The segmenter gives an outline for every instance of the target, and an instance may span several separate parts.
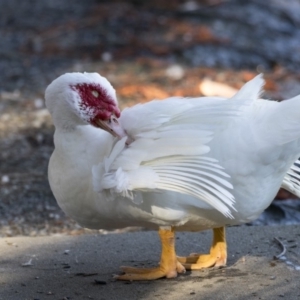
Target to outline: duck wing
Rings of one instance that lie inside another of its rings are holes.
[[[170,98],[163,101],[152,101],[145,104],[140,104],[123,111],[120,121],[133,142],[126,147],[126,137],[116,142],[109,156],[104,159],[101,163],[93,168],[93,177],[94,189],[99,192],[107,191],[111,194],[117,194],[134,199],[135,191],[151,192],[165,190],[187,194],[207,203],[228,217],[232,217],[231,213],[234,203],[234,198],[230,191],[233,187],[230,181],[230,177],[219,164],[216,158],[209,157],[210,148],[208,144],[213,139],[215,131],[225,128],[232,118],[239,117],[245,106],[249,106],[259,95],[263,80],[259,75],[253,85],[246,84],[240,92],[243,97],[235,95],[231,101],[225,101],[219,98],[211,98],[207,97],[190,99],[176,98]]]
[[[300,161],[299,159],[295,161],[286,174],[283,180],[281,187],[286,190],[290,192],[300,198]]]

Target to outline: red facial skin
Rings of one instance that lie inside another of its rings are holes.
[[[90,122],[92,125],[96,125],[96,120],[108,120],[114,114],[118,119],[120,116],[120,111],[112,97],[108,95],[105,89],[99,85],[95,84],[91,84],[83,83],[84,84],[71,85],[72,89],[78,92],[82,100],[80,105],[83,110],[90,111],[92,112]],[[95,91],[99,94],[97,97],[91,92]]]

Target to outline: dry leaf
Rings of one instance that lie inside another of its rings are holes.
[[[199,89],[201,94],[205,96],[219,96],[229,98],[233,96],[237,91],[238,90],[225,84],[212,81],[208,79],[204,79],[199,85]]]

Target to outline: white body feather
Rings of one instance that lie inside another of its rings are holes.
[[[293,179],[297,173],[290,175],[286,173],[300,153],[300,97],[280,103],[258,99],[263,80],[258,76],[242,88],[232,99],[210,98],[183,99],[173,98],[162,101],[154,101],[124,110],[121,117],[122,124],[134,142],[127,147],[124,140],[117,141],[108,133],[90,126],[77,126],[71,130],[57,126],[54,139],[56,147],[49,164],[49,179],[52,190],[61,208],[84,227],[93,228],[119,228],[127,226],[143,226],[153,228],[160,226],[175,226],[179,230],[200,230],[227,225],[237,224],[253,220],[269,205],[283,182],[283,186],[300,194]]]

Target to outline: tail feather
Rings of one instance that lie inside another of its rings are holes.
[[[253,79],[246,83],[230,100],[237,100],[242,99],[248,103],[249,104],[250,104],[254,101],[260,98],[261,92],[262,94],[264,84],[265,82],[262,74],[259,74]]]
[[[277,144],[284,144],[300,139],[300,95],[292,98],[281,102],[274,106],[274,110],[272,120],[270,120],[270,126],[273,126],[273,133],[276,138]]]

